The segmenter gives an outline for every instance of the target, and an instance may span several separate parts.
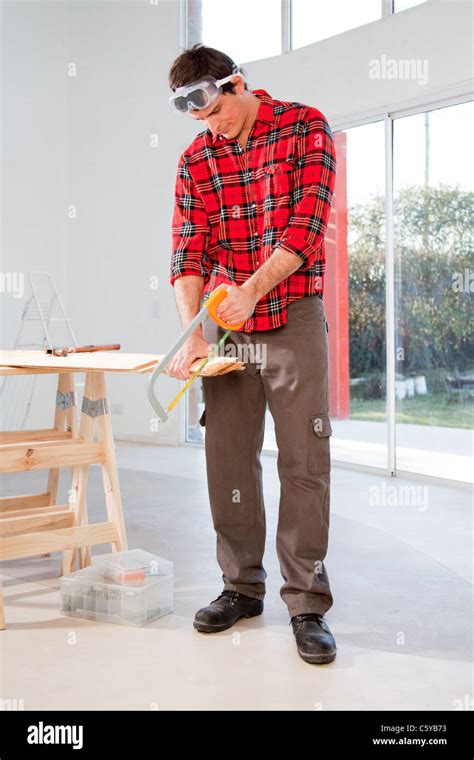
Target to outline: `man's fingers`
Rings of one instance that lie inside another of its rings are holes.
[[[191,378],[193,374],[191,370],[191,365],[199,359],[204,360],[213,349],[212,345],[209,345],[206,354],[198,355],[189,354],[183,357],[176,355],[164,371],[169,376],[182,380],[187,380]]]

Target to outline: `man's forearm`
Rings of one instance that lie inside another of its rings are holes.
[[[303,260],[299,257],[282,249],[276,248],[269,259],[240,287],[248,292],[255,301],[259,300],[280,282],[285,279],[295,271],[303,264]],[[195,275],[186,275],[176,279],[174,283],[175,298],[180,317],[182,328],[185,329],[199,312],[204,282],[204,277]],[[202,336],[202,325],[192,334]]]
[[[204,281],[203,276],[191,275],[185,275],[175,280],[174,285],[175,298],[183,330],[185,329],[199,312]],[[202,336],[202,327],[200,324],[193,334],[197,334]]]
[[[299,257],[282,249],[276,248],[272,254],[267,260],[241,287],[251,292],[257,302],[261,298],[280,282],[285,279],[295,271],[303,264],[303,260]]]

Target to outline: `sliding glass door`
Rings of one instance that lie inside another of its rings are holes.
[[[474,104],[466,103],[394,120],[393,140],[395,284],[395,333],[396,469],[462,480],[470,479],[472,470],[472,434],[474,407],[474,350],[472,338],[473,242],[472,132],[474,124]]]

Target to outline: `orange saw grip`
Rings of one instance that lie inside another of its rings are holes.
[[[227,290],[222,286],[218,286],[211,294],[205,304],[208,310],[209,315],[217,324],[226,329],[237,330],[241,328],[245,323],[245,322],[230,324],[225,321],[217,315],[216,310],[217,308],[227,296]]]

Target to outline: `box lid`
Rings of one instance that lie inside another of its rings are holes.
[[[115,552],[91,556],[94,565],[99,565],[107,567],[115,573],[133,573],[133,571],[142,571],[146,575],[158,575],[171,574],[173,571],[173,563],[170,561],[141,549],[133,549],[120,552]]]
[[[87,567],[65,576],[62,576],[60,580],[60,586],[66,582],[89,583],[95,586],[113,587],[125,593],[129,590],[139,592],[145,590],[154,584],[163,582],[169,578],[169,574],[153,575],[145,575],[144,579],[137,583],[132,582],[125,585],[113,578],[104,576],[102,565],[97,564]]]

